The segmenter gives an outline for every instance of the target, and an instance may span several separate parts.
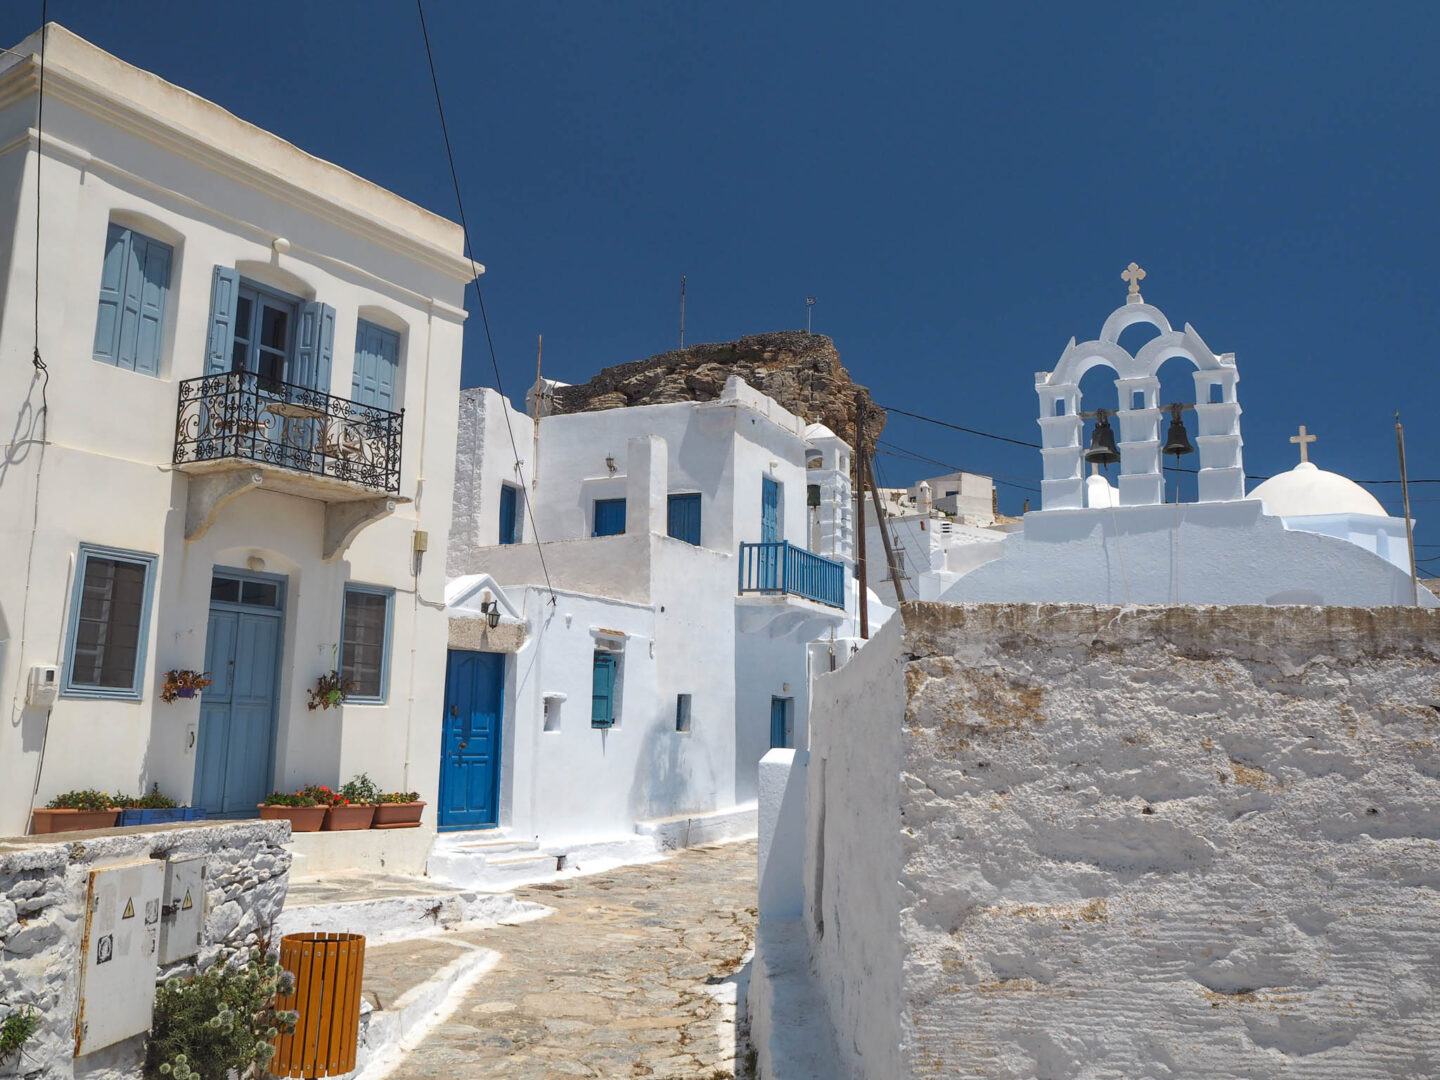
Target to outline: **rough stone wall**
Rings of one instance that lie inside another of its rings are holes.
[[[162,967],[161,980],[224,960],[253,945],[283,909],[291,857],[283,846],[290,834],[288,822],[256,821],[143,827],[134,829],[0,840],[0,1001],[8,1010],[32,1004],[43,1016],[42,1026],[19,1055],[0,1065],[0,1076],[62,1078],[85,1076],[94,1080],[140,1076],[143,1035],[76,1059],[73,1055],[86,901],[92,869],[171,855],[207,854],[206,914],[203,944],[197,958]]]
[[[1131,608],[1079,606],[911,604],[904,608],[905,709],[901,815],[906,1050],[912,1076],[1015,1078],[1419,1077],[1440,1075],[1440,742],[1440,612],[1410,608]]]
[[[736,375],[809,423],[822,422],[849,445],[855,447],[855,397],[858,390],[866,402],[866,446],[871,453],[885,422],[885,412],[869,401],[869,390],[853,382],[831,339],[825,335],[786,331],[746,336],[734,342],[696,345],[626,364],[605,368],[588,382],[555,389],[554,411],[568,413],[652,404],[717,400],[729,375]]]

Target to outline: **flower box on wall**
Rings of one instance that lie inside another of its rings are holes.
[[[376,806],[372,827],[378,829],[419,828],[426,801],[416,801],[404,803],[382,803]]]
[[[376,809],[374,805],[360,804],[337,804],[329,807],[324,826],[325,831],[348,831],[369,829]]]
[[[309,832],[320,831],[325,819],[328,807],[321,805],[298,806],[272,805],[259,804],[260,817],[265,820],[290,820],[293,832]]]
[[[34,810],[34,834],[40,835],[64,832],[111,828],[122,811],[117,808],[98,810],[59,809],[38,808]]]
[[[118,823],[120,827],[206,820],[206,809],[202,807],[178,807],[174,808],[130,808],[122,810]]]

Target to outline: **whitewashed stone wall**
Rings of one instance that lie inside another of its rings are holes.
[[[252,946],[277,918],[284,904],[291,856],[283,846],[291,834],[288,822],[254,821],[144,827],[119,831],[5,839],[0,845],[0,1002],[11,1008],[32,1005],[42,1013],[43,1025],[19,1055],[0,1065],[0,1076],[60,1078],[83,1077],[93,1080],[139,1077],[144,1037],[137,1037],[77,1059],[73,1055],[85,906],[90,872],[104,866],[172,855],[208,854],[205,930],[201,951],[195,961],[183,961],[161,968],[161,979],[207,967]]]
[[[834,841],[825,846],[824,937],[811,948],[833,1018],[854,1018],[834,975],[857,976],[857,963],[835,964],[832,954],[864,951],[830,935],[874,932],[875,894],[895,896],[904,955],[899,1008],[887,1014],[903,1063],[898,1070],[873,1053],[882,1043],[862,1024],[840,1026],[842,1051],[859,1075],[934,1077],[1420,1077],[1440,1074],[1440,742],[1440,620],[1433,611],[1407,608],[1122,608],[1079,605],[907,605],[904,637],[883,632],[845,669],[817,683],[810,814],[814,816],[821,746],[829,750],[824,774],[834,786],[840,731],[900,730],[894,782],[848,783],[844,813],[869,850],[887,838],[899,852],[898,886],[892,860],[876,857],[868,868],[846,853],[846,874],[869,873],[865,883],[833,879]],[[856,689],[893,663],[904,671],[905,691],[878,705]],[[823,813],[833,822],[838,791],[831,787]]]

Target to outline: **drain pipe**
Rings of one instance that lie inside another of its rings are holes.
[[[421,582],[420,577],[424,554],[412,546],[410,556],[414,587],[412,595],[412,620],[407,707],[406,711],[401,790],[411,791],[409,774],[415,703],[417,648]],[[425,449],[425,437],[429,419],[428,403],[431,360],[435,316],[433,297],[427,312],[421,416],[426,419],[420,428],[416,487],[414,505],[416,526],[420,524],[424,485]]]

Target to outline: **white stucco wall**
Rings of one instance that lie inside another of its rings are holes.
[[[0,401],[9,444],[0,472],[0,559],[21,571],[0,578],[0,603],[15,628],[0,671],[0,834],[24,831],[44,746],[38,803],[67,788],[91,786],[133,793],[155,782],[179,800],[191,797],[194,766],[185,727],[199,716],[196,701],[158,704],[159,673],[173,667],[203,668],[211,568],[259,560],[288,583],[273,784],[340,781],[363,769],[385,787],[410,787],[433,796],[435,768],[416,761],[438,751],[445,633],[442,601],[454,450],[465,275],[459,228],[52,27],[48,61],[40,287],[39,347],[49,366],[47,423],[36,424],[43,388],[31,367],[35,180],[33,73],[22,63],[0,71],[0,202],[11,219],[0,342]],[[189,476],[172,469],[178,381],[203,374],[213,267],[237,267],[248,277],[336,308],[331,391],[349,396],[357,319],[380,322],[401,333],[400,403],[405,407],[399,506],[390,517],[365,528],[339,560],[322,560],[323,510],[319,500],[265,490],[244,494],[221,509],[203,538],[183,540]],[[141,702],[63,698],[48,715],[23,703],[29,665],[61,662],[76,558],[81,541],[158,555]],[[158,378],[91,360],[105,232],[111,221],[126,223],[174,246]],[[335,664],[343,584],[352,580],[395,589],[388,704],[317,713],[305,710],[305,689]],[[427,532],[430,551],[417,568],[411,556],[414,531]],[[291,242],[285,255],[271,247],[277,235]]]

